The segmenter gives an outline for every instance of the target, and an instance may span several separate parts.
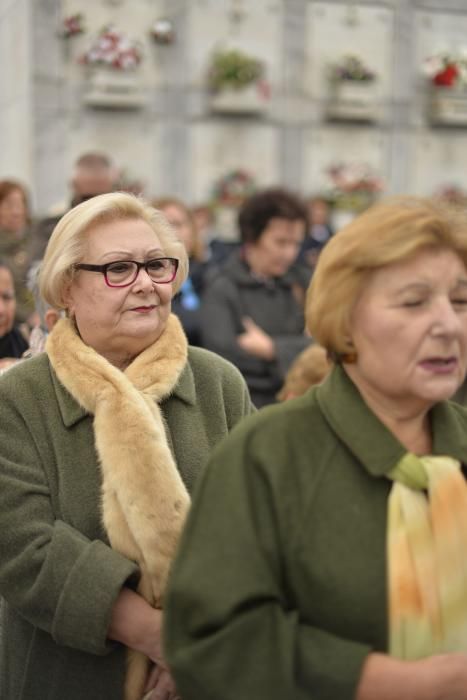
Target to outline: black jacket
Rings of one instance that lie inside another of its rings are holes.
[[[304,323],[303,306],[310,275],[309,271],[299,267],[292,267],[287,274],[279,278],[272,278],[266,281],[254,278],[240,251],[233,254],[226,263],[210,281],[205,290],[201,308],[201,330],[203,346],[225,357],[239,368],[246,380],[254,404],[258,407],[275,401],[275,395],[282,385],[287,370],[293,360],[311,341],[304,333]],[[242,320],[245,316],[249,317],[269,335],[273,338],[276,348],[276,359],[272,361],[263,360],[247,353],[238,346],[237,336],[244,332]]]

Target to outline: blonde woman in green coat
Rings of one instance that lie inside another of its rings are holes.
[[[467,216],[427,200],[406,197],[377,204],[337,234],[322,252],[307,298],[307,322],[312,335],[331,355],[336,365],[324,382],[299,398],[263,410],[242,423],[216,449],[198,487],[171,576],[166,604],[165,635],[167,658],[183,700],[438,700],[467,700],[467,488],[467,411],[449,400],[465,378],[467,355]]]
[[[173,699],[178,695],[162,654],[160,635],[166,578],[189,505],[189,493],[213,446],[251,409],[247,388],[236,368],[210,352],[189,347],[177,318],[170,313],[170,300],[187,275],[186,252],[162,214],[129,194],[113,193],[93,198],[66,213],[53,232],[41,268],[41,289],[46,302],[68,314],[54,326],[44,353],[10,370],[0,380],[0,594],[4,600],[0,693],[2,700],[139,700],[143,697]]]

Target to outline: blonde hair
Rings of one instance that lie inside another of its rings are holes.
[[[293,397],[301,396],[312,386],[321,383],[331,369],[332,365],[324,348],[318,345],[311,345],[301,352],[295,359],[287,372],[283,386],[276,397],[279,401],[283,401]]]
[[[41,266],[39,278],[40,293],[47,303],[58,309],[66,308],[63,295],[73,278],[75,264],[83,261],[86,244],[86,235],[94,226],[125,220],[137,219],[145,221],[159,238],[165,255],[179,259],[179,266],[173,285],[174,294],[178,291],[188,275],[188,257],[184,246],[178,239],[174,230],[169,224],[163,214],[152,207],[142,199],[128,193],[116,192],[96,196],[78,205],[65,214],[60,220],[53,231],[47,246]]]
[[[425,249],[449,249],[458,255],[467,268],[467,213],[447,204],[425,198],[404,196],[387,199],[371,207],[345,227],[326,245],[321,254],[308,291],[305,312],[307,328],[316,341],[325,347],[331,355],[342,355],[351,351],[349,334],[351,313],[372,271],[385,266],[409,260]]]

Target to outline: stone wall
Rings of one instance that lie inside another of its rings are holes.
[[[30,5],[28,0],[0,0],[0,172],[0,176],[18,177],[28,183],[33,181],[33,141],[31,117],[32,88],[31,71],[32,64],[31,51],[31,28]]]
[[[420,72],[423,59],[437,51],[467,48],[467,3],[463,0],[379,0],[355,2],[339,0],[0,0],[0,53],[9,69],[0,71],[2,109],[0,113],[2,154],[0,176],[18,175],[32,184],[37,211],[44,211],[67,197],[67,183],[74,158],[85,150],[98,148],[110,152],[129,179],[144,180],[146,195],[175,193],[193,203],[208,199],[215,179],[236,168],[247,169],[260,185],[283,183],[308,194],[328,187],[327,168],[337,162],[366,164],[384,179],[385,191],[430,194],[443,185],[455,184],[467,190],[467,127],[430,123],[426,80]],[[139,90],[140,102],[111,108],[89,103],[95,72],[77,62],[101,27],[110,22],[140,43],[145,58],[133,75]],[[245,49],[266,65],[266,81],[258,113],[222,113],[213,111],[205,76],[212,51],[219,47]],[[329,118],[329,87],[326,77],[327,65],[349,53],[359,54],[378,76],[373,92],[374,119]],[[176,31],[174,44],[156,44],[149,31],[156,18],[168,17]],[[68,39],[60,38],[58,30],[64,17],[82,11],[87,32]]]

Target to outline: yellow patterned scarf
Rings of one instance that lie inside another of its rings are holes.
[[[388,540],[387,544],[389,588],[389,654],[402,659],[417,659],[437,653],[460,651],[467,652],[467,485],[461,472],[459,462],[449,457],[419,457],[408,452],[388,475],[395,482],[390,495],[388,511]]]

